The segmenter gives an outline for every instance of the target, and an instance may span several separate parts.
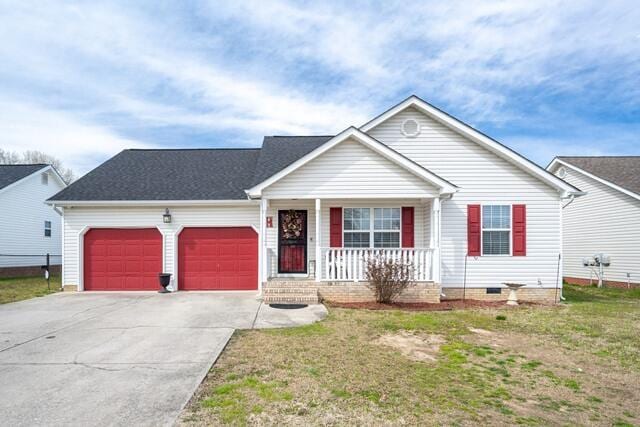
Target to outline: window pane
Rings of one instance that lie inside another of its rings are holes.
[[[510,228],[510,205],[484,205],[482,209],[482,219],[483,229],[495,229],[499,228],[508,229]]]
[[[510,233],[509,231],[483,231],[483,254],[488,255],[509,255],[510,251],[510,241],[509,237]]]
[[[374,232],[374,247],[381,248],[396,248],[400,247],[400,232]]]
[[[400,230],[400,208],[374,208],[374,229],[379,230]]]
[[[363,233],[357,232],[344,232],[344,247],[349,248],[355,248],[370,247],[370,232]]]
[[[49,221],[45,221],[45,228],[51,228],[51,222]]]
[[[344,208],[344,230],[370,230],[370,215],[369,208]]]

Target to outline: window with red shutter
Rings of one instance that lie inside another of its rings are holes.
[[[512,208],[513,228],[512,232],[513,240],[513,256],[526,256],[526,205],[513,205]]]
[[[414,248],[414,207],[402,207],[402,211],[401,215],[402,221],[402,248]]]
[[[330,247],[342,247],[342,208],[338,207],[330,207]]]
[[[481,209],[480,205],[467,205],[467,240],[468,256],[481,256]]]

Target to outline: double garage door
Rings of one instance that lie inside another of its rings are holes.
[[[178,266],[178,290],[257,290],[258,272],[258,235],[251,227],[228,227],[226,228],[184,228],[178,236],[177,250]],[[151,229],[91,229],[84,235],[84,290],[155,290],[159,288],[158,275],[162,270],[162,235],[156,228]]]

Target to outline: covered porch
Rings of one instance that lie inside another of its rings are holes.
[[[364,287],[367,264],[371,258],[380,256],[386,259],[412,264],[413,281],[434,284],[440,283],[440,249],[441,201],[440,197],[420,198],[367,198],[261,199],[260,210],[260,284],[293,282],[310,286],[349,282]]]

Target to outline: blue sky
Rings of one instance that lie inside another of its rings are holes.
[[[469,1],[371,2],[208,1],[37,2],[0,0],[0,148],[12,150],[38,149],[56,155],[81,174],[123,149],[131,147],[240,147],[260,145],[263,134],[330,134],[364,122],[413,93],[513,148],[543,166],[555,155],[640,154],[640,6],[634,1]]]

